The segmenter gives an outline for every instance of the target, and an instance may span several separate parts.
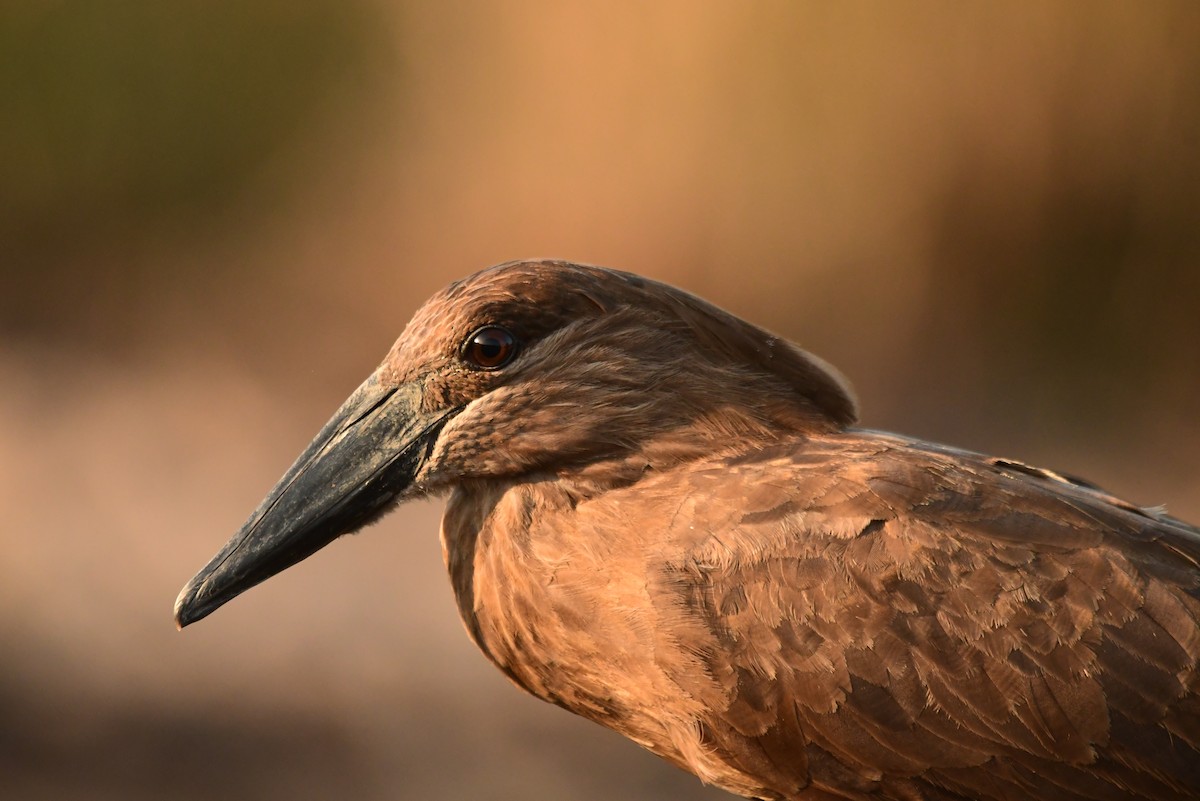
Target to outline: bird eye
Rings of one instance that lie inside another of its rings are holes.
[[[506,365],[513,359],[518,349],[518,343],[514,336],[503,328],[496,326],[484,326],[470,336],[464,344],[463,357],[467,362],[476,367],[487,370],[497,369]]]

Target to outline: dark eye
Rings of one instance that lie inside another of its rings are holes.
[[[463,358],[473,366],[488,370],[497,369],[509,363],[516,354],[518,347],[517,341],[513,335],[503,328],[496,326],[485,326],[477,331],[468,338],[463,347]]]

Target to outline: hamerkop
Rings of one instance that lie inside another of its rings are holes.
[[[784,340],[675,288],[627,273],[554,261],[504,263],[451,285],[422,306],[377,371],[354,392],[234,537],[183,589],[174,611],[180,627],[204,617],[240,593],[415,496],[449,493],[440,536],[460,613],[473,640],[495,665],[530,693],[609,727],[710,783],[758,799],[1200,799],[1200,530],[1052,471],[853,426],[857,410],[848,388],[829,366]]]

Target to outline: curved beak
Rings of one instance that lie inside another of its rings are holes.
[[[238,595],[309,556],[338,537],[354,531],[381,516],[409,488],[446,420],[455,410],[430,415],[420,413],[420,388],[416,385],[386,386],[373,375],[351,395],[242,527],[203,569],[186,584],[175,602],[175,619],[180,628],[201,619]]]

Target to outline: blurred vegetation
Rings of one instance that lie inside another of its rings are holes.
[[[942,343],[951,363],[978,391],[972,402],[1003,416],[1012,405],[1014,375],[1028,377],[1019,383],[1022,402],[1034,419],[1058,409],[1055,429],[1080,436],[1124,410],[1194,408],[1186,399],[1200,389],[1200,115],[1200,49],[1191,45],[1200,30],[1200,5],[1164,4],[1136,7],[1099,4],[1073,16],[1054,48],[1039,52],[1043,81],[1025,88],[1045,106],[1037,118],[995,116],[992,141],[973,151],[977,161],[956,169],[933,208],[941,224],[930,260],[932,284],[941,298],[924,322],[925,348]],[[1042,130],[1020,152],[1004,145],[1011,131],[1034,124]]]
[[[96,256],[114,248],[120,261],[123,244],[181,230],[195,234],[219,221],[279,154],[337,107],[336,101],[349,93],[367,91],[373,76],[370,66],[381,50],[377,19],[365,4],[340,0],[194,0],[160,3],[149,0],[116,0],[107,3],[18,1],[5,3],[0,19],[0,242],[1,321],[8,328],[63,323],[56,311],[99,294],[118,304],[129,283],[165,281],[132,258],[111,270]]]

